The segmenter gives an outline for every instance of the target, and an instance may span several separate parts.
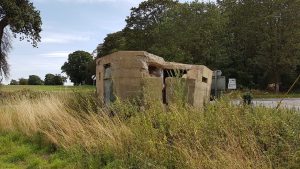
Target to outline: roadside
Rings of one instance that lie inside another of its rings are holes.
[[[269,108],[276,108],[279,102],[284,98],[284,99],[281,104],[280,108],[285,108],[297,110],[300,110],[300,93],[291,93],[287,95],[283,93],[276,93],[261,91],[253,90],[252,89],[251,94],[253,98],[251,103],[255,106],[261,106]],[[230,98],[234,104],[242,104],[243,101],[242,96],[248,91],[231,91],[233,92],[226,93],[223,95]]]
[[[269,108],[276,108],[278,104],[281,100],[283,98],[260,98],[258,99],[254,99],[252,100],[252,104],[255,106],[261,106]],[[300,111],[300,98],[284,98],[284,99],[281,104],[280,108],[284,108],[296,110]],[[242,104],[242,100],[234,99],[233,102],[235,104]]]

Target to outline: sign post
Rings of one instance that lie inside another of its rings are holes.
[[[225,76],[222,76],[222,71],[220,70],[215,70],[213,74],[212,92],[214,93],[214,97],[217,98],[218,98],[220,94],[219,95],[219,91],[225,90],[226,88],[226,80]]]
[[[216,98],[217,95],[217,84],[218,78],[217,71],[214,71],[214,78],[215,76],[214,81],[215,81],[214,84],[214,94]]]
[[[237,88],[237,86],[236,79],[231,78],[230,80],[229,78],[228,89],[231,90],[236,90]]]

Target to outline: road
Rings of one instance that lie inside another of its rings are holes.
[[[273,98],[269,99],[255,99],[252,101],[254,105],[259,106],[263,106],[271,108],[275,108],[281,100],[280,98]],[[284,99],[281,105],[281,108],[286,108],[300,110],[300,98],[287,98],[285,99]],[[240,101],[234,101],[234,103],[240,103]]]

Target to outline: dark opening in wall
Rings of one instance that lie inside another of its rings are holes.
[[[207,83],[208,83],[208,78],[204,77],[202,77],[202,82]]]
[[[183,70],[175,69],[177,70],[173,69],[164,69],[164,78],[170,77],[174,77],[181,78],[185,75],[186,75],[188,70]]]
[[[148,68],[149,73],[151,77],[162,77],[163,76],[162,71],[163,70],[155,66],[149,65]]]

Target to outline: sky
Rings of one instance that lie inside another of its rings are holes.
[[[36,8],[40,10],[43,23],[42,28],[43,30],[41,34],[42,39],[37,48],[33,48],[30,43],[16,39],[12,40],[13,49],[10,52],[8,61],[10,65],[10,77],[4,81],[5,85],[9,83],[11,79],[28,78],[29,75],[37,75],[44,79],[46,73],[61,74],[61,67],[67,60],[69,54],[75,51],[80,50],[86,51],[91,53],[96,48],[99,43],[102,43],[107,34],[122,30],[126,24],[125,22],[126,16],[129,16],[131,7],[138,5],[143,0],[31,0]]]

